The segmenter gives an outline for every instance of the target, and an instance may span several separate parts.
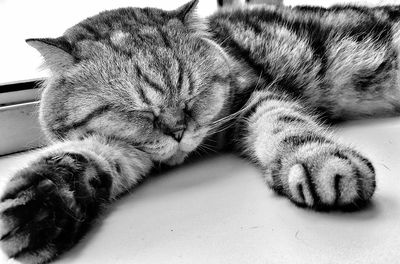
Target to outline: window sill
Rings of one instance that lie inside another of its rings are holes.
[[[37,101],[31,102],[11,105],[0,107],[0,136],[0,155],[3,155],[37,147],[44,145],[46,141],[43,132],[41,131],[38,119],[38,110],[39,102]]]

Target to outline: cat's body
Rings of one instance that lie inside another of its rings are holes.
[[[207,25],[195,17],[193,10],[198,1],[193,1],[174,11],[129,8],[103,12],[74,26],[59,39],[32,39],[27,42],[40,51],[53,74],[44,86],[40,115],[43,128],[54,144],[42,150],[40,159],[15,175],[2,197],[1,210],[1,246],[9,256],[28,263],[41,263],[49,260],[74,245],[85,232],[104,206],[128,190],[150,171],[154,163],[179,164],[209,137],[219,135],[218,149],[228,145],[258,165],[270,187],[299,205],[316,209],[355,209],[370,201],[375,189],[375,173],[372,164],[358,152],[336,141],[318,119],[320,115],[333,120],[398,114],[400,107],[398,56],[400,49],[400,6],[371,9],[354,7],[337,7],[332,9],[259,7],[247,9],[223,10],[210,17]]]
[[[244,70],[252,69],[253,78],[245,78],[252,81],[250,90],[257,84],[259,89],[263,89],[272,83],[280,90],[316,109],[330,119],[345,120],[369,116],[392,115],[399,112],[399,90],[393,88],[400,87],[400,70],[398,69],[400,45],[399,9],[381,7],[372,9],[352,6],[339,6],[330,8],[304,7],[284,8],[257,6],[255,7],[236,10],[226,10],[218,13],[210,18],[210,28],[216,41],[243,66]]]

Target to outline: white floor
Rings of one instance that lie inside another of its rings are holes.
[[[378,185],[372,206],[362,211],[353,213],[319,213],[295,207],[285,199],[277,196],[264,185],[260,174],[255,167],[233,156],[224,156],[177,169],[154,179],[133,191],[130,195],[115,203],[103,220],[75,249],[64,255],[57,263],[91,263],[95,264],[112,263],[168,264],[173,263],[208,264],[267,264],[284,263],[297,264],[354,263],[373,264],[400,263],[400,136],[400,118],[350,123],[338,129],[338,135],[346,142],[356,145],[372,159],[376,168]],[[0,165],[3,173],[0,184],[0,190],[11,173],[35,155],[25,154],[0,159]],[[12,263],[7,261],[4,255],[0,255],[0,263]]]

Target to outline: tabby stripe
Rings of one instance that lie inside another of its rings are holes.
[[[138,91],[139,95],[141,98],[141,99],[145,104],[150,105],[151,105],[151,101],[150,100],[146,95],[143,90],[143,88],[138,86],[138,89],[135,89]]]
[[[257,75],[263,73],[264,78],[266,78],[267,82],[271,82],[273,80],[272,76],[268,76],[268,75],[265,70],[263,65],[254,61],[251,57],[251,52],[243,47],[230,36],[228,37],[232,40],[228,42],[229,41],[223,42],[227,45],[229,44],[231,52],[234,53],[235,57],[239,60],[244,60],[249,66],[255,70]]]
[[[264,78],[267,79],[267,82],[271,82],[273,80],[272,76],[269,76],[264,69],[264,65],[256,62],[251,58],[251,52],[243,47],[238,43],[233,38],[229,28],[221,23],[221,24],[216,21],[215,20],[216,24],[212,23],[210,25],[212,28],[212,32],[215,34],[214,39],[221,40],[225,40],[220,43],[221,46],[225,48],[238,60],[244,61],[246,63],[256,71],[256,74],[264,73]]]
[[[310,12],[322,12],[327,10],[326,8],[317,6],[296,6],[292,8],[295,10]]]
[[[192,72],[189,72],[188,76],[189,82],[188,95],[191,96],[193,95],[195,88],[195,84],[193,78]]]
[[[272,132],[274,135],[279,133],[283,131],[285,129],[282,127],[276,127],[278,128],[274,128],[272,131]]]
[[[183,77],[184,72],[182,64],[180,60],[178,60],[178,68],[179,74],[176,87],[178,88],[178,91],[182,91]]]
[[[355,166],[353,166],[353,168],[355,171],[356,180],[357,184],[357,193],[359,198],[364,199],[365,197],[364,193],[362,192],[363,188],[363,184],[362,180],[363,178],[359,169]]]
[[[98,31],[91,26],[92,25],[82,23],[82,24],[79,25],[91,35],[94,37],[94,40],[99,40],[101,36],[100,35]]]
[[[340,197],[340,181],[343,176],[338,174],[336,174],[334,178],[334,184],[335,196],[334,205],[337,205]]]
[[[328,11],[332,11],[340,13],[347,10],[351,10],[362,14],[368,18],[368,23],[358,23],[354,25],[347,29],[347,33],[357,41],[363,41],[368,38],[372,39],[383,44],[390,43],[392,38],[391,25],[388,21],[376,17],[376,16],[373,12],[374,10],[378,10],[385,7],[368,8],[354,5],[349,5],[343,6],[339,5],[335,5],[328,9]]]
[[[138,65],[136,65],[136,69],[138,77],[145,81],[145,82],[151,86],[154,90],[163,95],[164,93],[164,91],[162,87],[156,83],[154,82],[144,73],[143,72]],[[145,99],[149,102],[151,101],[147,98]],[[146,97],[144,94],[143,95],[143,97]],[[144,91],[140,92],[142,93],[144,93]]]
[[[246,22],[248,27],[249,26],[252,30],[253,31],[258,35],[262,33],[262,31],[263,31],[261,27],[257,21],[247,20]]]
[[[165,47],[167,48],[171,48],[172,46],[170,40],[166,35],[166,34],[162,29],[158,27],[157,30],[160,36],[162,41],[163,41]]]
[[[303,186],[302,184],[298,184],[297,187],[298,194],[299,194],[301,199],[303,203],[306,203],[306,199],[304,193]]]
[[[310,194],[313,199],[314,205],[318,206],[318,204],[321,204],[321,201],[316,191],[315,186],[312,179],[310,171],[306,164],[302,163],[301,165],[302,165],[304,170],[306,183],[308,187]]]
[[[365,93],[373,84],[382,82],[392,77],[390,75],[390,70],[392,69],[394,60],[395,61],[397,61],[397,54],[393,53],[393,55],[386,58],[385,59],[375,70],[366,70],[361,74],[357,74],[357,78],[353,79],[354,86],[357,91],[363,92]],[[384,74],[387,73],[389,74]]]
[[[354,172],[354,174],[356,178],[357,191],[358,197],[362,200],[364,199],[364,195],[361,191],[363,188],[363,184],[362,180],[363,178],[360,171],[357,167],[356,164],[353,163],[349,157],[344,154],[339,152],[336,152],[332,155],[343,160],[347,161],[351,166]],[[339,189],[340,177],[344,177],[341,175],[335,175],[334,185],[336,194],[337,196],[335,199],[335,204],[336,206],[340,197],[338,195],[340,191]],[[356,207],[359,202],[354,202],[354,204]]]
[[[211,77],[211,81],[214,83],[223,84],[227,84],[225,83],[230,82],[230,78],[228,77],[224,77],[220,75],[214,75]]]
[[[281,177],[280,170],[281,172],[282,166],[282,162],[281,157],[277,157],[274,161],[275,164],[272,164],[271,177],[272,175],[273,184],[272,189],[276,191],[279,194],[284,194],[283,184],[280,177]]]
[[[298,38],[302,39],[306,38],[312,48],[314,52],[313,56],[316,60],[320,59],[322,66],[319,74],[324,75],[327,67],[326,66],[327,60],[326,49],[324,40],[327,39],[327,34],[332,31],[327,28],[322,26],[318,23],[310,19],[304,21],[300,21],[296,19],[287,19],[277,12],[264,10],[253,10],[253,17],[261,17],[264,19],[262,21],[266,23],[273,23],[285,28],[296,35]],[[298,88],[296,84],[292,83],[286,78],[278,83],[283,87],[286,88],[294,94],[298,94]],[[248,18],[237,18],[230,16],[229,19],[233,21],[233,20],[238,19],[248,21]],[[246,16],[246,12],[242,14],[238,14],[238,16]]]
[[[353,155],[364,163],[369,169],[372,173],[375,173],[375,169],[371,162],[367,159],[362,156],[357,152],[353,150],[350,150],[351,154]]]
[[[137,141],[136,142],[134,138],[131,138],[115,135],[114,134],[110,135],[104,134],[100,134],[101,136],[105,138],[108,142],[123,142],[129,145],[129,146],[133,146],[139,149],[139,148],[142,144],[141,142]],[[84,134],[90,136],[95,135],[99,135],[99,134],[99,133],[93,130],[86,130]],[[79,138],[81,139],[81,140],[85,138],[83,137]]]
[[[151,21],[153,21],[152,17],[153,18],[154,18],[153,14],[152,9],[148,8],[143,8],[138,10],[145,16],[146,16],[146,20]]]
[[[290,123],[298,122],[296,123],[306,123],[306,119],[305,121],[304,119],[293,115],[289,115],[285,114],[286,115],[283,115],[277,118],[278,123],[279,122]]]
[[[176,90],[176,86],[173,84],[174,82],[172,78],[173,78],[173,74],[169,74],[169,69],[166,69],[162,72],[163,76],[164,81],[165,79],[166,87],[168,87],[168,91],[169,91],[171,95],[173,95],[173,91]]]
[[[331,143],[333,142],[329,140],[312,132],[308,132],[307,134],[303,135],[294,135],[288,136],[282,139],[280,143],[281,144],[290,145],[294,147],[302,146],[303,145],[316,142],[319,143]]]
[[[164,91],[162,87],[156,83],[151,80],[150,79],[147,75],[143,75],[143,80],[148,83],[151,87],[159,93],[162,94],[164,94]]]
[[[68,125],[64,124],[61,128],[56,128],[58,129],[53,128],[52,131],[56,134],[62,136],[67,132],[70,130],[78,128],[83,126],[90,122],[93,118],[97,118],[113,109],[111,105],[104,105],[95,109],[84,117],[84,118],[79,121],[75,122],[72,123]]]
[[[341,153],[338,151],[336,152],[332,155],[340,159],[345,160],[349,162],[351,165],[351,162],[349,158],[345,155]]]
[[[395,22],[399,21],[400,15],[400,6],[380,6],[373,8],[374,11],[379,10],[379,11],[383,11],[389,16],[389,20],[393,22]]]
[[[364,201],[364,193],[360,193],[363,189],[363,178],[361,175],[361,173],[354,163],[350,163],[353,165],[353,169],[355,170],[355,174],[357,178],[357,192],[360,198],[361,197],[362,197],[362,201]],[[369,168],[372,173],[375,173],[375,170],[372,164],[366,159],[360,155],[360,154],[353,150],[350,150],[350,154],[354,156],[354,158],[358,158],[360,160]],[[377,187],[376,186],[376,181],[374,180],[373,184],[373,188]]]

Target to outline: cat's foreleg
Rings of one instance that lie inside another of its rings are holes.
[[[253,160],[261,167],[267,183],[273,190],[286,196],[297,205],[313,208],[317,210],[334,209],[357,209],[371,199],[375,189],[375,172],[371,162],[354,149],[338,142],[324,126],[298,102],[284,95],[270,91],[262,91],[254,93],[242,119],[241,143],[245,154]]]
[[[119,195],[125,192],[150,170],[152,163],[147,155],[141,151],[122,143],[100,137],[94,136],[81,140],[58,143],[43,150],[37,160],[18,172],[9,182],[1,197],[0,210],[0,235],[2,249],[8,256],[24,263],[43,263],[52,259],[57,255],[74,245],[85,233],[92,222],[96,219],[103,208]]]

